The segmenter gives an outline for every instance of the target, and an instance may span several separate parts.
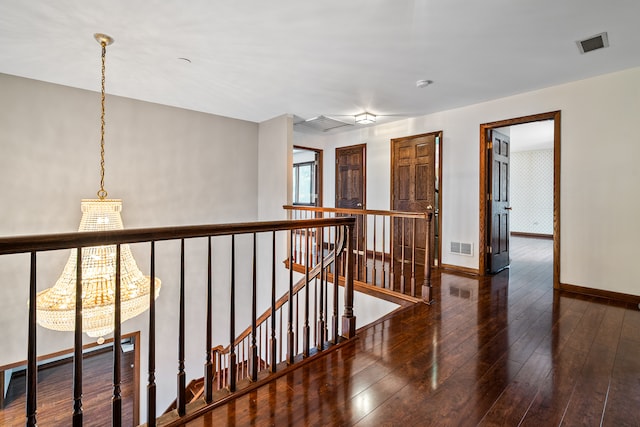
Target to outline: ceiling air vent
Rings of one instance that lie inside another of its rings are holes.
[[[326,132],[330,130],[346,126],[352,126],[352,124],[333,119],[322,115],[313,118],[298,122],[294,123],[295,126],[304,126],[313,129],[317,131]]]
[[[604,48],[609,46],[608,37],[607,32],[601,33],[583,40],[576,42],[578,46],[581,53],[587,53],[599,49]]]

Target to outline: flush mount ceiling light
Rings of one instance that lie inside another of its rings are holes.
[[[99,342],[104,341],[102,337],[114,330],[114,306],[116,291],[116,245],[82,248],[81,262],[82,282],[82,330],[91,337],[100,337]],[[107,199],[108,194],[104,187],[105,81],[105,67],[106,47],[113,42],[112,38],[103,34],[94,34],[95,38],[102,47],[101,102],[101,131],[100,188],[97,193],[98,199],[85,199],[81,201],[82,217],[78,231],[106,231],[123,229],[121,215],[122,199]],[[38,323],[45,328],[61,331],[75,331],[77,251],[72,250],[64,270],[54,286],[38,293],[36,300]],[[121,322],[147,311],[151,292],[157,298],[162,284],[157,277],[152,283],[138,268],[128,245],[123,243],[120,247],[120,270]]]
[[[375,123],[376,121],[376,115],[373,114],[368,112],[364,112],[355,116],[355,123],[358,124],[368,124]]]
[[[416,80],[416,87],[420,88],[424,88],[434,83],[432,82],[434,81],[426,79]]]

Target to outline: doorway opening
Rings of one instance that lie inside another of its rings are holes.
[[[323,153],[321,149],[307,148],[305,147],[293,146],[293,192],[292,199],[293,205],[312,206],[322,206],[322,165]]]
[[[548,147],[552,152],[540,155],[546,157],[552,156],[550,168],[552,175],[552,201],[551,226],[546,222],[550,220],[544,215],[535,220],[520,216],[515,230],[516,234],[553,238],[553,276],[554,288],[558,288],[560,268],[559,258],[560,242],[560,111],[551,112],[488,123],[480,125],[480,203],[479,270],[480,274],[491,274],[501,270],[509,264],[509,241],[512,229],[512,209],[526,210],[530,213],[536,209],[540,211],[550,208],[539,204],[527,206],[522,204],[519,208],[512,206],[513,199],[510,186],[511,180],[511,162],[515,153],[526,151],[517,148],[511,139],[509,133],[522,131],[514,126],[528,124],[532,127],[538,126],[542,128],[549,123],[552,130],[552,144]],[[536,201],[526,200],[527,203]]]

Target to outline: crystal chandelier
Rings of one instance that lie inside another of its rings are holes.
[[[116,245],[82,248],[82,302],[83,332],[92,337],[102,337],[114,330],[116,254]],[[82,217],[78,231],[103,231],[124,229],[121,217],[122,199],[107,199],[108,194],[104,187],[105,71],[106,46],[113,42],[112,38],[103,34],[93,35],[102,47],[101,102],[101,153],[100,166],[101,172],[100,189],[97,193],[98,199],[84,199],[81,203]],[[75,327],[75,300],[77,251],[73,249],[60,277],[54,286],[37,294],[36,310],[38,323],[45,328],[61,331],[73,331]],[[128,245],[122,244],[120,249],[121,253],[121,320],[125,321],[142,313],[149,307],[150,279],[139,270]],[[159,279],[155,278],[154,286],[155,294],[154,299],[158,297],[161,284]]]

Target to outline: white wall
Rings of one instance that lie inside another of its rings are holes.
[[[510,214],[510,231],[537,234],[553,234],[553,186],[554,172],[553,149],[511,152],[510,161],[510,204],[513,209]]]
[[[287,219],[287,214],[283,206],[291,203],[292,195],[293,134],[293,118],[289,115],[284,115],[259,123],[259,140],[258,203],[259,219],[266,221]],[[272,237],[270,233],[257,235],[257,268],[258,282],[265,285],[258,287],[258,317],[270,306],[273,258],[272,243]],[[284,231],[276,234],[276,280],[277,286],[276,299],[283,295],[288,286],[288,271],[284,267],[283,261],[288,257],[287,246],[288,240]]]
[[[106,96],[106,187],[110,197],[123,198],[123,220],[126,228],[249,221],[258,219],[258,150],[259,124],[110,96]],[[80,223],[80,198],[94,198],[99,186],[99,94],[0,74],[0,201],[0,236],[76,231]],[[179,244],[159,242],[157,246],[157,275],[163,282],[158,301],[157,340],[158,408],[163,411],[175,395],[177,364],[177,332],[179,268]],[[0,365],[26,359],[28,272],[28,256],[0,257]],[[188,241],[187,246],[187,327],[191,333],[187,342],[187,378],[202,377],[204,359],[204,302],[206,279],[206,246],[204,241]],[[217,325],[228,325],[228,285],[229,271],[228,241],[218,238],[215,242],[214,311]],[[51,286],[61,272],[68,255],[67,251],[43,254],[38,257],[38,291]],[[46,330],[38,326],[38,354],[45,354],[73,347],[73,334]],[[142,330],[141,386],[141,415],[145,414],[147,318],[145,314],[124,323],[124,332]],[[132,249],[141,270],[148,275],[148,247],[135,244]],[[213,344],[228,343],[228,334],[218,328]]]
[[[367,143],[367,207],[371,209],[389,209],[390,139],[434,131],[443,130],[442,156],[443,168],[442,245],[446,248],[451,240],[479,242],[479,124],[561,109],[561,282],[569,284],[636,295],[640,295],[640,285],[633,267],[636,259],[634,236],[640,236],[640,201],[639,195],[640,169],[636,163],[640,156],[640,139],[637,120],[640,115],[640,67],[628,70],[425,116],[323,137],[322,145],[325,150],[324,192],[326,205],[331,206],[334,190],[334,159],[335,147]],[[444,251],[442,263],[477,269],[479,258],[458,256]],[[314,146],[305,143],[306,135],[296,134],[296,144]]]
[[[293,162],[292,158],[293,142],[293,118],[289,115],[283,115],[261,123],[259,127],[258,188],[259,186],[258,201],[259,220],[273,220],[286,219],[286,213],[281,206],[291,203],[292,191],[291,171]]]

